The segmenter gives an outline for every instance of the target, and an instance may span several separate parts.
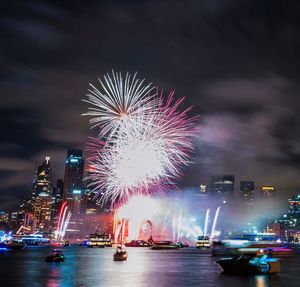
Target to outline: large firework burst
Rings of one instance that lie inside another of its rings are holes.
[[[184,98],[175,101],[172,92],[164,102],[163,95],[158,96],[149,85],[142,86],[144,80],[140,81],[134,76],[130,81],[131,77],[128,73],[123,81],[121,74],[113,73],[111,79],[109,75],[104,77],[106,85],[100,80],[102,91],[95,89],[93,95],[88,94],[88,102],[94,106],[86,115],[92,116],[90,122],[95,126],[99,127],[99,138],[93,139],[89,147],[91,152],[89,177],[90,182],[89,186],[98,191],[100,196],[100,200],[104,202],[108,200],[114,203],[127,200],[132,194],[146,194],[154,192],[162,192],[179,177],[182,166],[189,164],[189,154],[193,148],[191,139],[195,132],[194,122],[195,118],[188,118],[189,108],[183,111],[177,110]]]

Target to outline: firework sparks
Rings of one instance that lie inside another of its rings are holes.
[[[156,93],[153,93],[154,88],[151,84],[143,85],[145,80],[138,79],[136,74],[132,77],[128,72],[123,80],[121,73],[116,73],[112,70],[112,77],[108,74],[105,76],[103,81],[99,79],[100,85],[101,85],[100,90],[91,84],[90,83],[91,89],[87,95],[88,99],[82,99],[93,106],[88,108],[88,112],[83,115],[91,116],[90,123],[92,124],[92,128],[99,126],[100,128],[100,136],[105,135],[113,135],[115,131],[117,131],[120,125],[124,125],[126,123],[134,121],[142,115],[151,112],[151,106],[155,105],[156,98]]]
[[[105,76],[107,87],[101,82],[102,87],[106,93],[97,90],[97,96],[89,95],[87,101],[95,106],[87,115],[96,116],[90,122],[100,127],[99,138],[92,140],[90,147],[92,154],[90,161],[92,167],[88,178],[93,189],[99,191],[101,202],[109,200],[113,202],[125,201],[131,196],[137,194],[148,194],[154,192],[163,192],[166,186],[170,185],[180,174],[181,166],[189,164],[189,153],[193,149],[191,139],[195,132],[194,123],[195,118],[188,118],[189,108],[182,112],[177,109],[184,99],[174,101],[174,96],[172,92],[164,103],[162,95],[158,98],[149,85],[142,87],[143,81],[136,80],[136,74],[132,79],[127,73],[124,82],[121,75],[113,73],[113,77]]]

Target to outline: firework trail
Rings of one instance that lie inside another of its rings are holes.
[[[193,150],[192,139],[196,130],[194,126],[195,118],[188,118],[189,108],[183,111],[177,110],[184,99],[175,100],[172,92],[164,102],[162,93],[159,97],[150,84],[143,86],[144,80],[140,81],[134,74],[133,78],[127,73],[124,81],[121,74],[113,72],[111,78],[108,74],[104,78],[105,82],[100,81],[102,88],[101,92],[93,86],[86,101],[94,106],[84,115],[91,116],[90,122],[100,129],[98,138],[92,139],[88,148],[91,153],[89,175],[90,187],[99,192],[100,202],[110,201],[114,203],[128,200],[132,195],[141,194],[160,193],[165,191],[167,186],[171,186],[176,178],[181,175],[181,167],[190,163],[189,154]]]

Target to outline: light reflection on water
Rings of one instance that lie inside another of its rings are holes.
[[[37,287],[41,286],[54,287],[60,287],[113,286],[197,286],[217,287],[226,286],[261,287],[298,286],[297,281],[300,268],[300,257],[286,259],[281,262],[282,272],[278,275],[262,275],[247,277],[230,276],[221,274],[218,266],[214,263],[214,259],[208,255],[199,253],[196,249],[186,249],[163,251],[159,251],[142,248],[128,248],[128,262],[113,262],[113,248],[99,249],[89,249],[74,246],[63,250],[67,260],[62,263],[47,263],[43,260],[51,249],[43,249],[12,251],[6,254],[0,254],[0,286],[24,286]]]

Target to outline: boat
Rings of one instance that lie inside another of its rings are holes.
[[[220,266],[224,273],[238,275],[247,275],[268,274],[272,274],[280,272],[280,265],[279,261],[275,258],[270,258],[265,254],[256,254],[258,255],[250,254],[241,254],[243,255],[227,258],[222,258],[215,262]]]
[[[196,248],[210,248],[210,240],[208,236],[198,236],[198,239],[196,244]]]
[[[61,242],[57,242],[53,241],[55,242],[51,242],[51,246],[54,247],[60,247],[58,248],[65,247],[70,247],[70,242],[68,241]]]
[[[22,241],[26,246],[27,247],[49,247],[51,244],[51,242],[49,238],[44,237],[44,235],[39,233],[34,233],[36,234],[20,235],[15,235],[12,237],[18,239],[18,241]]]
[[[121,230],[121,245],[118,245],[116,251],[113,256],[114,261],[126,261],[128,256],[127,251],[122,249],[123,243],[123,231],[124,221],[122,221]]]
[[[63,254],[61,250],[55,249],[52,252],[52,254],[47,256],[45,259],[46,262],[55,262],[59,263],[64,261],[65,260],[65,256]]]
[[[125,243],[125,246],[128,247],[149,247],[152,245],[147,242],[143,240],[133,240],[128,243]]]
[[[21,241],[9,240],[10,241],[2,242],[0,245],[1,249],[2,247],[4,251],[6,249],[9,250],[18,250],[23,249],[25,248],[25,244],[22,242]]]
[[[89,248],[97,247],[99,248],[112,247],[112,243],[111,240],[108,235],[102,234],[102,235],[95,233],[94,234],[90,234],[88,239],[84,240],[82,245],[85,246],[87,246]]]
[[[152,250],[170,250],[177,249],[180,247],[177,244],[171,241],[154,241],[154,243],[151,247]]]
[[[113,258],[114,256],[114,261],[126,261],[128,256],[127,251],[123,250],[122,247],[123,246],[117,246],[116,252],[114,253]]]
[[[177,242],[176,244],[178,247],[179,248],[186,248],[190,246],[185,242],[186,243],[181,242]]]

